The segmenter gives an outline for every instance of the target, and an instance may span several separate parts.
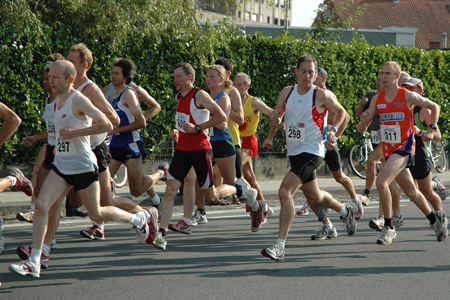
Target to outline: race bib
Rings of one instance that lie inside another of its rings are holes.
[[[381,143],[381,140],[382,142],[380,135],[379,137],[378,131],[372,130],[371,133],[371,140],[372,144],[377,144]]]
[[[176,124],[176,128],[180,131],[184,133],[186,132],[183,129],[183,125],[189,123],[190,123],[190,117],[189,115],[178,112],[177,111],[175,118]]]
[[[287,139],[292,142],[305,142],[305,124],[303,123],[291,123],[287,125],[286,131]]]
[[[72,139],[62,139],[57,133],[56,146],[56,155],[61,156],[71,156],[76,155],[76,151],[75,146]]]
[[[52,118],[50,118],[45,120],[46,121],[46,125],[48,134],[48,137],[51,138],[56,139],[56,132],[54,123],[54,119]]]
[[[382,141],[386,143],[397,144],[401,143],[401,136],[400,125],[380,125],[381,129],[381,137]]]

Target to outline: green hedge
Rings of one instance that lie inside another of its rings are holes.
[[[101,87],[110,82],[109,67],[115,57],[129,57],[136,63],[138,70],[135,82],[147,89],[152,96],[159,102],[162,108],[161,112],[149,122],[143,133],[147,147],[156,146],[154,153],[158,152],[159,147],[174,126],[174,114],[176,106],[172,72],[173,66],[182,61],[190,62],[197,71],[197,83],[201,88],[206,88],[204,77],[206,66],[202,65],[200,50],[195,48],[186,40],[166,40],[157,45],[147,42],[139,42],[139,37],[131,38],[114,52],[108,45],[108,41],[101,38],[78,40],[72,36],[71,29],[61,25],[58,29],[43,28],[47,37],[46,43],[39,37],[34,36],[17,40],[16,35],[9,30],[0,27],[0,100],[14,110],[22,118],[23,122],[16,134],[4,145],[5,151],[0,154],[1,164],[32,164],[39,148],[37,145],[31,149],[24,147],[22,142],[25,136],[33,134],[41,130],[41,121],[46,95],[41,87],[42,73],[45,66],[45,58],[50,51],[67,55],[71,45],[80,42],[85,43],[94,53],[94,63],[87,75]],[[358,119],[354,117],[354,111],[364,93],[375,88],[376,73],[387,60],[396,60],[400,62],[402,69],[423,80],[425,86],[424,95],[437,102],[441,107],[439,125],[444,138],[448,137],[450,115],[446,108],[449,91],[449,53],[445,51],[424,51],[416,48],[372,47],[361,41],[354,41],[350,44],[315,41],[311,39],[299,40],[291,36],[275,37],[265,37],[258,34],[249,36],[226,32],[218,32],[226,42],[226,47],[218,46],[213,57],[209,57],[211,64],[218,57],[229,57],[234,63],[236,72],[247,72],[252,79],[251,94],[260,98],[272,107],[276,104],[280,90],[287,85],[292,85],[296,83],[294,71],[298,56],[304,53],[310,53],[318,59],[320,66],[326,69],[329,74],[328,84],[352,118],[340,141],[340,148],[345,153],[360,136],[356,130]],[[283,134],[277,133],[275,146],[268,154],[285,156],[285,144]],[[268,118],[263,117],[257,133],[261,144],[271,127]]]

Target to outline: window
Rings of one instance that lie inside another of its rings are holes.
[[[257,21],[258,19],[258,14],[254,13],[252,15],[252,21]]]
[[[267,19],[267,23],[270,24],[270,16],[268,16]]]
[[[261,22],[262,24],[263,20],[263,16],[261,13],[259,16],[259,22]]]
[[[274,21],[274,25],[278,25],[278,18],[275,18]]]
[[[282,19],[280,21],[280,26],[284,26],[285,21],[286,20]]]
[[[238,14],[238,18],[241,18],[241,11],[239,9]]]
[[[248,20],[250,19],[250,13],[249,12],[245,12],[244,17],[247,21]]]

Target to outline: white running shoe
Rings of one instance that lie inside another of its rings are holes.
[[[40,265],[36,265],[31,262],[31,260],[27,260],[25,261],[21,261],[21,263],[17,264],[12,264],[9,266],[9,270],[14,273],[16,273],[25,276],[31,276],[37,278],[41,277],[40,276]]]
[[[149,227],[147,223],[151,220],[151,216],[149,212],[148,211],[144,209],[135,214],[137,216],[141,219],[140,226],[136,227],[135,226],[135,230],[137,235],[137,242],[140,243],[144,243],[147,239],[149,236]]]
[[[372,219],[369,223],[369,227],[377,231],[381,232],[384,226],[384,217],[378,217],[374,219]]]
[[[364,213],[363,202],[363,196],[358,194],[354,200],[352,201],[356,206],[357,207],[357,211],[355,215],[355,220],[357,220],[357,221],[361,219]]]
[[[310,206],[308,202],[305,202],[301,209],[295,213],[298,215],[307,215],[310,213],[308,212],[312,212],[312,208],[311,210]]]
[[[382,228],[381,234],[377,241],[377,244],[383,245],[387,245],[392,243],[392,242],[396,237],[396,232],[395,228],[392,229],[386,226]]]

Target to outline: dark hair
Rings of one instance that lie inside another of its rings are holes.
[[[54,53],[56,54],[49,54],[46,59],[46,62],[51,62],[55,62],[59,60],[65,60],[64,56],[58,53]],[[46,63],[46,66],[44,70],[45,73],[48,73],[51,65],[51,63],[50,64],[50,65]]]
[[[122,70],[122,74],[125,79],[126,77],[126,82],[127,86],[132,80],[136,72],[136,67],[133,61],[129,59],[125,58],[118,58],[118,59],[113,60],[112,67],[120,67]]]
[[[182,68],[186,75],[192,75],[192,82],[196,81],[195,80],[195,71],[191,64],[184,62],[176,65],[173,70],[175,70],[179,68]]]
[[[301,63],[306,62],[311,62],[313,63],[315,68],[317,68],[317,62],[315,58],[311,55],[307,54],[300,57],[299,58],[297,62],[297,69],[298,69]]]
[[[233,64],[229,59],[225,58],[221,58],[215,61],[215,63],[216,65],[220,65],[224,67],[226,71],[228,71],[232,73],[234,68]]]

